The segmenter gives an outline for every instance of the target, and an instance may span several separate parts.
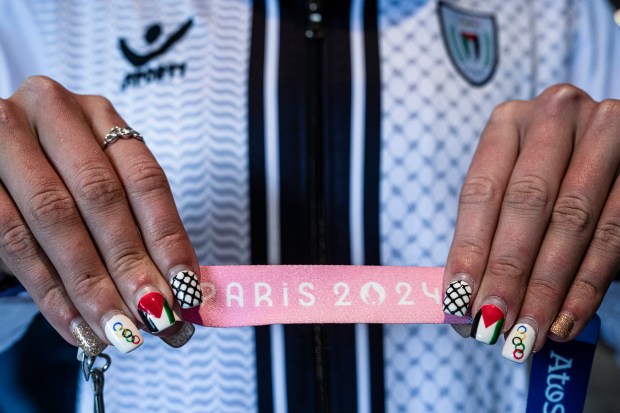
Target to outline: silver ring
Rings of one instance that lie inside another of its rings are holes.
[[[138,140],[144,142],[142,135],[130,127],[126,126],[124,127],[113,126],[105,137],[103,141],[102,149],[104,149],[109,145],[116,141],[120,138],[127,139],[133,138]]]

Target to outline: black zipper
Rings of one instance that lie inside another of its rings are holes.
[[[309,180],[310,209],[311,253],[312,261],[318,264],[326,264],[325,230],[324,191],[324,173],[323,118],[322,108],[323,92],[323,42],[325,33],[323,27],[321,1],[311,0],[307,4],[307,28],[305,33],[306,37],[308,69],[306,82],[307,110],[307,129]]]
[[[311,257],[313,262],[319,264],[326,264],[325,216],[324,172],[323,99],[323,57],[325,32],[323,22],[322,0],[309,0],[307,4],[307,27],[305,32],[308,57],[306,92],[307,100],[307,129],[309,181],[310,217]],[[329,370],[329,352],[325,326],[317,324],[313,329],[316,388],[316,413],[330,413],[332,409]]]

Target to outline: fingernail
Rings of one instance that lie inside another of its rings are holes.
[[[92,357],[93,357],[101,353],[108,345],[100,339],[86,322],[80,317],[79,317],[71,322],[71,332],[78,346],[87,354]]]
[[[121,313],[114,313],[105,323],[105,331],[107,339],[122,353],[128,353],[143,345],[143,339],[138,329],[130,319]]]
[[[502,350],[502,356],[507,359],[517,363],[524,363],[529,357],[535,345],[537,333],[537,328],[531,325],[532,323],[521,322],[515,325],[508,336]]]
[[[574,326],[575,322],[575,318],[571,314],[566,312],[563,312],[557,315],[550,328],[550,332],[556,336],[563,339],[569,336]]]
[[[195,307],[200,305],[202,300],[202,294],[197,275],[189,269],[186,268],[175,272],[170,282],[175,296],[182,308],[186,309]]]
[[[498,297],[491,297],[486,300],[487,304],[483,305],[475,316],[472,326],[472,337],[481,342],[491,345],[495,344],[499,337],[505,320],[506,312],[506,306]]]
[[[464,274],[459,274],[454,281],[452,281],[446,290],[444,300],[444,313],[460,316],[464,316],[467,312],[469,306],[472,293],[472,288],[470,282],[466,281],[464,277],[470,278]]]
[[[468,323],[464,323],[466,324],[450,324],[453,329],[461,336],[464,338],[468,338],[471,337],[471,331],[472,325]]]
[[[193,335],[195,331],[195,326],[191,323],[185,322],[181,322],[182,326],[180,330],[174,334],[166,337],[162,336],[160,337],[165,343],[174,348],[179,348],[183,346],[190,340]]]
[[[140,298],[137,305],[139,315],[150,332],[153,333],[161,332],[170,327],[175,323],[175,317],[171,308],[164,296],[159,292],[150,287],[148,287],[138,294]]]

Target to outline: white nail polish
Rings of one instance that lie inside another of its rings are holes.
[[[118,313],[110,317],[105,324],[105,331],[107,339],[122,353],[128,353],[134,350],[143,344],[143,339],[138,329],[132,321],[123,314]]]
[[[529,357],[534,347],[536,340],[536,331],[534,327],[525,323],[518,323],[513,328],[507,338],[502,351],[502,356],[507,359],[519,363],[524,363]]]

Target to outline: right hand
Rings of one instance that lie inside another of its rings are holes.
[[[146,311],[161,309],[161,295],[172,306],[176,301],[169,281],[182,270],[199,271],[198,261],[179,216],[164,172],[144,143],[134,139],[122,139],[102,149],[103,138],[113,126],[127,126],[109,101],[102,97],[73,94],[53,80],[43,77],[33,77],[24,81],[14,95],[0,103],[0,258],[28,291],[46,318],[69,343],[77,344],[70,327],[85,322],[102,341],[117,345],[120,351],[131,351],[142,343],[116,343],[123,338],[117,322],[115,336],[105,332],[121,314],[140,327],[139,302]],[[163,334],[175,333],[181,323],[177,323]]]

